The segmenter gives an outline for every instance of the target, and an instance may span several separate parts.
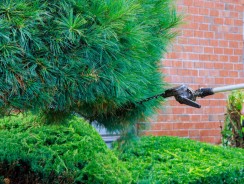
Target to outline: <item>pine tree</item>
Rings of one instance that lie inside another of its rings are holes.
[[[159,105],[159,101],[155,100],[144,104],[138,104],[137,102],[147,97],[163,92],[164,85],[160,71],[160,59],[166,50],[168,44],[175,35],[174,29],[180,19],[176,13],[171,0],[48,0],[0,0],[0,107],[3,113],[10,109],[33,110],[41,110],[52,118],[61,118],[74,112],[79,114],[91,121],[96,120],[101,124],[111,129],[118,128],[147,116]]]

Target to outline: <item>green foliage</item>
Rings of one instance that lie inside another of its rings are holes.
[[[114,184],[121,183],[130,183],[132,177],[123,164],[105,144],[99,135],[87,122],[80,118],[76,117],[72,117],[66,124],[58,125],[44,125],[40,122],[39,117],[30,114],[26,115],[22,115],[7,117],[0,119],[0,178],[6,178],[10,179],[11,183],[60,183],[58,184],[67,183],[110,183]]]
[[[170,0],[80,0],[1,0],[0,5],[0,109],[14,108],[19,109],[42,109],[46,112],[52,110],[59,116],[65,113],[76,112],[90,120],[95,120],[111,129],[122,126],[126,123],[131,122],[149,115],[160,102],[156,101],[137,106],[136,102],[144,98],[163,92],[163,86],[162,77],[159,71],[160,67],[159,61],[169,42],[175,35],[173,29],[180,21]]]
[[[127,166],[128,170],[132,172],[133,183],[142,184],[157,184],[165,183],[169,184],[178,183],[190,183],[201,184],[199,183],[210,184],[214,183],[223,184],[223,183],[230,184],[240,184],[244,182],[244,150],[235,148],[225,148],[202,143],[191,140],[174,137],[143,137],[138,141],[134,141],[128,146],[123,147],[117,150],[119,157]]]
[[[239,90],[237,91],[233,91],[228,97],[227,107],[227,111],[225,117],[224,128],[222,132],[223,139],[223,143],[225,146],[229,145],[231,146],[244,148],[244,135],[243,126],[241,120],[241,112],[242,106],[244,103],[244,91]]]

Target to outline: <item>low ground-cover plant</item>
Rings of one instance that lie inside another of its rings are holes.
[[[224,128],[222,132],[223,139],[223,143],[225,146],[229,146],[238,147],[244,148],[244,135],[243,126],[244,126],[241,121],[241,111],[244,101],[244,91],[240,90],[236,91],[233,91],[230,95],[229,93],[227,104],[227,111],[225,117]]]
[[[7,182],[22,184],[33,183],[92,183],[130,183],[131,177],[121,161],[119,161],[112,151],[108,149],[98,133],[85,121],[81,118],[73,117],[67,122],[63,124],[53,125],[43,125],[37,115],[22,115],[7,117],[0,119],[0,183]]]
[[[133,179],[133,183],[145,184],[177,183],[219,183],[229,183],[227,184],[235,183],[235,184],[244,182],[244,150],[219,147],[198,142],[191,140],[173,137],[143,137],[138,141],[134,141],[126,145],[128,146],[117,147],[119,158],[126,163],[128,170],[132,172]]]

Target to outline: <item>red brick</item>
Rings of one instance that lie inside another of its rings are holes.
[[[224,24],[224,19],[222,18],[214,18],[214,24],[222,24],[220,25]]]
[[[235,49],[234,51],[234,55],[242,55],[243,52],[242,49]]]
[[[235,12],[233,11],[231,12],[230,13],[230,17],[235,18],[233,19],[238,19],[239,17],[239,12]]]
[[[209,42],[211,46],[218,47],[218,40],[210,40],[210,42]]]
[[[214,48],[214,53],[217,54],[223,54],[224,52],[223,48]]]
[[[244,76],[241,77],[243,78],[239,78],[235,79],[235,84],[242,83],[244,83],[244,79],[243,81]]]
[[[236,39],[236,35],[230,33],[226,33],[225,35],[225,39],[228,40],[235,40]]]
[[[183,62],[178,60],[174,60],[176,61],[172,61],[172,67],[177,67],[182,68],[183,64]]]
[[[176,136],[185,137],[189,137],[189,131],[187,130],[181,130],[176,132]]]
[[[215,4],[215,8],[220,10],[224,10],[225,6],[225,4],[221,2],[216,2]]]
[[[238,56],[230,56],[229,58],[230,62],[237,62],[241,60],[242,59]]]
[[[168,136],[172,135],[171,131],[157,131],[156,135],[157,133],[157,136]]]
[[[219,143],[219,142],[216,138],[216,136],[209,136],[205,137],[200,137],[200,141],[203,142],[207,142],[215,144]]]
[[[161,129],[164,130],[172,130],[173,128],[173,124],[171,123],[164,123],[161,125]]]
[[[214,52],[214,48],[212,47],[204,47],[204,53],[206,53],[213,54]]]
[[[177,75],[178,74],[178,70],[175,68],[171,68],[169,72],[166,73],[169,73],[171,75]]]
[[[202,46],[194,46],[193,48],[193,52],[198,53],[203,53],[204,47]]]
[[[192,7],[194,6],[188,8],[188,13],[193,14],[199,14],[199,8],[197,7]]]
[[[205,32],[204,35],[205,38],[210,38],[210,39],[214,38],[214,32]]]
[[[236,4],[235,9],[237,11],[243,13],[244,7],[243,6],[244,3],[242,2],[242,5],[241,4]],[[242,0],[243,1],[243,0]]]
[[[199,137],[200,135],[200,130],[189,130],[189,136],[192,137]]]
[[[238,64],[234,64],[234,70],[243,70],[244,67],[243,64],[237,63]]]
[[[187,130],[191,129],[195,129],[195,127],[196,123],[184,123],[184,129],[188,129]]]
[[[205,46],[209,46],[210,45],[210,41],[207,39],[200,39],[199,42],[200,45]]]
[[[242,29],[239,27],[231,27],[230,26],[229,31],[233,33],[237,33],[237,34],[242,32]]]
[[[233,78],[225,78],[225,84],[228,85],[233,85],[235,83],[235,79]]]
[[[219,75],[220,77],[224,77],[228,76],[228,70],[219,70]]]
[[[225,83],[225,82],[224,78],[215,78],[215,82],[216,84],[220,84],[224,85]]]
[[[199,54],[199,60],[202,61],[209,61],[209,57],[210,59],[209,55],[205,54],[201,54],[200,56]]]
[[[225,55],[221,55],[220,57],[219,55],[219,61],[224,62],[228,62],[229,61],[229,57]]]
[[[194,36],[194,32],[191,30],[183,30],[183,36],[188,37],[193,37]]]
[[[158,115],[157,118],[157,122],[166,122],[167,120],[170,116],[164,115]]]
[[[205,76],[208,76],[209,74],[209,70],[199,70],[199,75],[205,78]],[[211,67],[211,66],[210,65],[210,67]]]
[[[205,1],[204,3],[204,7],[212,9],[214,7],[215,3],[211,1]]]
[[[232,4],[226,3],[225,6],[225,10],[233,11],[235,8],[236,7]]]
[[[219,46],[222,47],[228,47],[229,46],[229,42],[225,40],[219,40]]]
[[[241,40],[239,43],[239,47],[237,48],[243,48],[244,44]]]
[[[205,123],[196,123],[195,126],[196,129],[203,129],[205,125]],[[199,116],[199,118],[200,118],[200,117]]]
[[[201,118],[201,116],[200,115],[196,115],[192,114],[191,117],[191,121],[195,123],[195,122],[199,122]],[[195,124],[195,128],[198,128],[200,127],[197,127]]]
[[[197,38],[190,38],[192,37],[188,38],[188,44],[193,45],[199,45],[199,39]]]
[[[184,83],[194,90],[203,87],[209,87],[222,86],[230,84],[244,83],[243,45],[243,7],[240,0],[231,1],[231,0],[216,1],[202,0],[179,0],[177,9],[186,13],[185,25],[178,27],[179,35],[176,39],[171,50],[162,61],[165,68],[159,69],[166,75],[164,80],[175,86]],[[197,99],[197,102],[203,106],[199,109],[190,107],[179,103],[173,98],[167,99],[167,102],[163,103],[166,110],[159,110],[157,116],[151,119],[153,125],[147,134],[156,135],[166,135],[188,137],[192,139],[216,144],[220,142],[221,138],[220,131],[220,121],[223,122],[226,109],[226,105],[227,93],[220,93],[201,99]]]
[[[183,46],[181,45],[174,45],[173,51],[176,52],[182,52],[183,50]]]
[[[230,18],[225,18],[224,20],[224,24],[227,25],[234,25],[234,20]]]
[[[219,56],[217,54],[216,56],[216,52],[215,55],[210,55],[209,60],[212,61],[218,61],[219,60]],[[218,62],[217,65],[219,64]],[[215,66],[215,68],[216,68],[216,67]]]
[[[179,37],[178,40],[178,44],[187,44],[187,39],[182,37]]]
[[[184,129],[184,123],[173,123],[173,129],[178,129],[176,130],[180,129]]]
[[[234,20],[234,25],[237,26],[242,26],[243,22],[242,20]]]
[[[236,71],[229,71],[229,76],[232,77],[237,78],[239,73]]]
[[[167,60],[164,60],[162,61],[164,66],[167,66],[172,67],[172,61],[165,59]]]
[[[215,65],[212,61],[211,63],[205,63],[205,68],[208,69],[213,69]]]
[[[207,8],[200,8],[199,10],[199,14],[202,15],[209,15],[210,14],[210,10]]]
[[[213,9],[211,9],[210,12],[210,16],[214,17],[218,17],[219,15],[219,10]]]
[[[195,68],[204,68],[204,63],[200,62],[195,62],[194,65]]]
[[[217,70],[209,70],[209,75],[212,77],[219,76],[219,71]]]
[[[184,0],[184,5],[188,6],[192,6],[194,2],[193,0]]]
[[[220,70],[218,69],[222,69],[223,68],[223,64],[221,63],[214,63],[214,68]]]
[[[230,32],[229,29],[230,31],[230,26],[228,25],[218,25],[218,31],[222,33],[230,33]],[[225,34],[224,35],[225,37]],[[223,36],[223,38],[224,38],[224,37]]]
[[[200,24],[199,26],[199,30],[208,31],[209,29],[209,25],[207,24]],[[204,19],[203,17],[203,19],[202,22]]]
[[[220,130],[207,129],[205,130],[200,130],[200,136],[216,136],[220,135]]]
[[[191,60],[199,60],[199,55],[197,54],[188,54],[188,59]]]
[[[199,23],[197,22],[191,22],[191,23],[186,25],[185,27],[186,29],[197,30],[199,26]]]
[[[153,130],[161,130],[161,123],[151,123],[150,127],[152,131]]]
[[[202,7],[204,3],[204,1],[202,0],[195,0],[194,2],[194,6],[198,7]]]
[[[188,6],[182,5],[178,5],[177,8],[178,11],[181,12],[187,12],[188,10]]]
[[[183,67],[186,68],[194,68],[194,63],[189,61],[185,61],[184,63],[183,61]]]
[[[235,69],[234,68],[234,64],[232,63],[224,63],[223,66],[224,64],[224,69],[231,70]],[[241,66],[243,66],[242,64]]]
[[[232,48],[224,48],[224,54],[229,55],[233,55],[234,51]]]

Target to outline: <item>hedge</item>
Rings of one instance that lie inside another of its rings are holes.
[[[39,117],[30,114],[22,115],[0,118],[0,182],[22,183],[26,184],[31,183],[60,183],[92,183],[96,184],[101,183],[119,183],[124,184],[131,183],[145,184],[170,183],[229,183],[240,184],[244,182],[244,150],[210,145],[187,139],[172,137],[142,137],[138,140],[133,140],[128,144],[118,147],[113,152],[107,148],[105,144],[99,135],[84,119],[72,116],[67,123],[56,125],[46,125],[41,122]]]
[[[109,150],[99,135],[87,122],[80,118],[76,117],[72,117],[66,124],[58,125],[45,125],[41,123],[39,117],[30,114],[26,115],[22,115],[7,117],[0,119],[0,182],[23,183],[23,184],[32,183],[50,183],[54,184],[71,183],[90,183],[94,184],[99,183],[130,183],[132,177],[123,164],[115,155],[111,150]]]
[[[132,173],[133,183],[143,184],[180,183],[195,183],[199,184],[201,183],[208,184],[218,183],[239,184],[244,183],[244,150],[238,149],[220,147],[198,142],[192,140],[173,137],[153,137],[143,137],[138,141],[134,140],[129,144],[119,148],[117,143],[116,151],[118,154],[120,159],[125,162],[129,171]]]

